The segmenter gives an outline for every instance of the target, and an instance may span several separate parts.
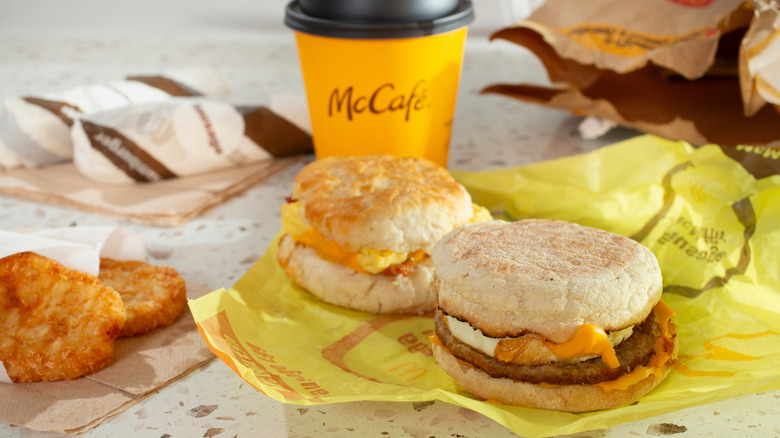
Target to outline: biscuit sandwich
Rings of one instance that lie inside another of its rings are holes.
[[[469,193],[443,168],[423,159],[415,158],[396,158],[386,154],[358,157],[332,157],[319,159],[305,166],[295,178],[292,194],[282,209],[282,225],[284,233],[279,242],[277,260],[289,278],[316,296],[331,304],[367,312],[389,314],[413,314],[433,311],[435,307],[435,293],[433,287],[433,270],[430,254],[435,243],[450,231],[463,224],[493,219],[487,210],[472,203]]]
[[[501,403],[569,412],[595,411],[632,403],[654,388],[666,377],[676,360],[678,345],[672,310],[661,300],[662,278],[657,260],[650,250],[629,238],[597,229],[557,220],[529,219],[515,222],[494,221],[464,226],[448,234],[433,249],[432,258],[436,274],[437,308],[434,318],[435,334],[430,336],[436,361],[457,383],[480,397]]]

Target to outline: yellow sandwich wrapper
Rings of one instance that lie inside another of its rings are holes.
[[[275,400],[302,405],[368,400],[387,401],[416,401],[439,400],[480,412],[519,434],[533,436],[568,434],[609,427],[744,394],[780,389],[780,273],[777,256],[780,252],[780,177],[772,150],[748,147],[727,149],[712,145],[697,147],[644,135],[586,154],[521,167],[472,173],[454,172],[455,177],[471,192],[474,200],[509,220],[531,217],[564,219],[616,232],[640,240],[658,256],[664,276],[664,300],[675,310],[680,344],[680,362],[661,385],[632,405],[579,415],[484,402],[460,387],[434,363],[428,338],[434,327],[430,316],[378,316],[327,305],[289,281],[275,261],[276,242],[231,289],[220,289],[189,303],[199,330],[211,350],[247,382]]]

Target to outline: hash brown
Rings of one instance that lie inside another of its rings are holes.
[[[0,358],[13,382],[29,382],[71,379],[95,372],[107,366],[112,360],[115,339],[120,333],[125,323],[125,309],[121,298],[117,292],[103,284],[94,276],[68,268],[56,261],[32,252],[22,252],[0,259]]]
[[[120,295],[125,304],[126,322],[120,336],[125,337],[141,335],[154,329],[172,324],[186,307],[186,286],[182,277],[175,269],[165,266],[155,266],[142,261],[120,261],[108,258],[101,258],[99,278],[102,283],[115,289]]]

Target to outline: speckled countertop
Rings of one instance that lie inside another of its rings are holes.
[[[226,0],[217,4],[163,0],[140,0],[127,4],[82,0],[64,2],[0,0],[0,96],[60,90],[73,86],[113,80],[128,74],[155,72],[187,66],[210,66],[222,71],[235,94],[304,94],[292,35],[281,24],[285,1]],[[362,402],[306,407],[282,404],[263,395],[238,377],[222,362],[216,359],[89,432],[87,437],[235,437],[507,437],[516,435],[482,415],[441,402],[419,403]],[[489,42],[485,30],[496,23],[478,22],[468,40],[451,146],[450,169],[475,170],[520,165],[587,151],[635,134],[619,129],[596,141],[584,141],[577,132],[578,118],[565,113],[479,93],[480,88],[495,82],[547,82],[542,66],[528,52],[504,42]],[[293,177],[304,163],[299,163],[181,227],[168,228],[119,223],[145,236],[151,263],[173,265],[187,279],[213,289],[230,286],[261,256],[279,228],[279,209],[289,192]],[[753,437],[780,436],[780,393],[762,393],[702,406],[575,436],[588,437],[659,436],[730,436]],[[0,196],[0,229],[118,224],[116,219]],[[41,437],[49,435],[0,422],[0,437]]]

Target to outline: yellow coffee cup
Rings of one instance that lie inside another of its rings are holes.
[[[313,0],[289,3],[285,22],[295,30],[296,41],[309,108],[316,157],[365,155],[378,153],[426,158],[446,168],[468,21],[474,20],[470,1],[456,0],[438,0],[438,5],[444,7],[437,11],[424,11],[429,15],[421,19],[421,11],[389,11],[385,9],[366,13],[359,19],[337,10],[309,8],[319,16],[309,15],[302,7]],[[359,0],[365,5],[374,2],[399,8],[405,4],[424,5],[426,1],[378,0]],[[339,0],[334,3],[347,2],[351,0]]]

